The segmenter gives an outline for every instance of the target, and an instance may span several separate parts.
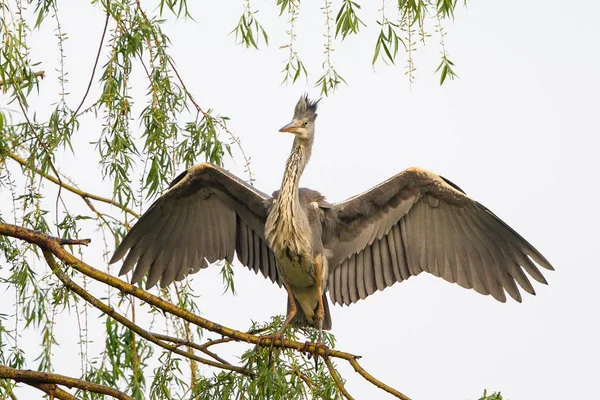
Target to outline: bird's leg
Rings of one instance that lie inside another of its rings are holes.
[[[288,298],[289,310],[287,314],[286,318],[283,324],[280,328],[275,335],[279,338],[282,334],[285,328],[291,321],[297,313],[297,308],[294,295],[290,287],[284,282],[284,286],[288,294]]]
[[[316,284],[318,296],[318,306],[316,318],[317,318],[318,335],[318,339],[317,344],[321,344],[322,340],[322,329],[324,317],[324,309],[322,287],[323,280],[322,273],[323,275],[322,255],[318,255],[315,259],[315,266]]]
[[[281,346],[283,349],[283,340],[282,335],[286,327],[291,321],[297,313],[297,308],[294,296],[288,284],[284,282],[284,286],[288,294],[288,298],[289,310],[287,314],[286,318],[284,322],[277,332],[271,337],[271,341],[269,353],[269,366],[271,363],[272,353],[275,341],[278,339],[281,340]]]
[[[319,349],[322,345],[322,330],[324,318],[323,289],[322,291],[323,279],[323,263],[322,256],[320,253],[315,259],[315,266],[316,284],[318,296],[318,307],[316,317],[318,332],[318,338],[317,342],[315,346],[315,368],[318,369],[318,353]]]

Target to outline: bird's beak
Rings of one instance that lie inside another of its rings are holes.
[[[294,121],[286,125],[279,130],[279,132],[286,132],[293,133],[297,133],[297,129],[301,127],[301,123],[296,121]]]

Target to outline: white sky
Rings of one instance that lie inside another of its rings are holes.
[[[596,254],[599,219],[597,174],[600,170],[598,109],[600,46],[599,2],[585,1],[573,5],[557,1],[508,1],[501,2],[470,1],[467,10],[461,7],[453,24],[447,24],[446,45],[460,78],[441,87],[433,73],[439,61],[438,37],[433,36],[427,48],[416,51],[416,82],[410,87],[404,74],[404,55],[399,56],[398,66],[371,65],[379,6],[365,5],[359,16],[369,25],[360,35],[336,46],[333,63],[349,84],[321,102],[312,160],[303,176],[302,185],[321,191],[331,201],[338,201],[363,191],[410,166],[421,166],[446,176],[512,226],[548,258],[557,271],[545,273],[550,286],[535,285],[538,296],[525,295],[522,305],[511,300],[506,305],[425,274],[376,294],[350,307],[332,307],[333,329],[339,349],[362,355],[362,364],[371,374],[415,399],[476,399],[484,389],[499,390],[510,400],[586,398],[597,392],[600,326],[598,318],[600,267]],[[189,89],[200,103],[232,118],[229,125],[251,157],[257,187],[268,193],[278,188],[293,137],[276,132],[290,120],[297,97],[305,91],[318,96],[311,84],[318,78],[323,57],[323,19],[320,2],[303,2],[297,29],[297,50],[311,73],[308,85],[280,86],[286,51],[277,48],[287,43],[285,18],[278,18],[274,1],[252,1],[272,44],[259,52],[236,46],[231,32],[243,8],[242,2],[189,2],[195,21],[169,23],[165,28],[173,43],[171,52]],[[261,321],[285,312],[286,292],[241,267],[236,269],[237,296],[224,295],[217,268],[199,273],[191,278],[203,316],[228,326],[244,330],[252,320]],[[63,2],[60,18],[69,39],[65,44],[73,108],[85,89],[104,20],[101,12],[82,2]],[[44,93],[32,106],[41,116],[48,112],[48,105],[57,98],[55,42],[50,25],[32,38],[33,52],[49,75],[41,86]],[[111,182],[100,182],[97,162],[82,154],[64,157],[58,165],[87,191],[109,195]],[[76,327],[57,323],[61,354],[55,366],[57,373],[77,373]],[[343,363],[339,363],[350,393],[359,399],[385,397]],[[81,235],[96,238],[85,260],[102,269],[101,242],[91,224]],[[99,134],[102,122],[90,119],[75,140],[84,147]],[[244,177],[242,158],[225,164],[233,172]],[[1,191],[3,208],[10,204],[10,193]],[[0,313],[10,313],[13,307],[3,303]],[[57,192],[47,184],[49,198]]]

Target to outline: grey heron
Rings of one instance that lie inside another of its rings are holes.
[[[131,281],[137,282],[147,275],[147,289],[158,283],[163,287],[180,280],[218,260],[232,261],[235,253],[241,263],[287,290],[288,296],[287,317],[275,337],[280,337],[287,324],[318,327],[320,341],[322,329],[332,329],[327,297],[328,292],[333,303],[348,305],[424,271],[503,302],[507,292],[515,301],[522,301],[518,285],[529,294],[536,294],[526,274],[542,284],[547,283],[538,266],[552,270],[551,264],[534,247],[487,208],[469,197],[457,186],[441,176],[420,168],[410,168],[365,192],[339,203],[330,203],[317,191],[299,187],[300,178],[310,158],[314,135],[318,101],[312,101],[305,94],[296,104],[292,122],[280,129],[295,136],[292,149],[286,164],[280,189],[271,196],[267,195],[216,165],[205,163],[192,167],[177,177],[166,192],[152,204],[121,242],[110,261],[114,263],[127,255],[119,273],[124,274],[134,269]]]

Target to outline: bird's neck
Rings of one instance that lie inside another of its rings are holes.
[[[265,227],[265,237],[270,247],[277,253],[286,249],[290,250],[298,254],[304,249],[310,248],[310,243],[306,243],[301,233],[305,227],[303,222],[306,218],[303,219],[299,198],[299,180],[310,157],[312,142],[304,141],[300,139],[296,138],[291,152],[286,165],[279,195],[269,213]]]
[[[311,155],[312,141],[303,140],[296,137],[289,157],[287,161],[281,186],[280,194],[280,198],[288,199],[292,202],[297,202],[298,200],[299,181],[302,174]]]

